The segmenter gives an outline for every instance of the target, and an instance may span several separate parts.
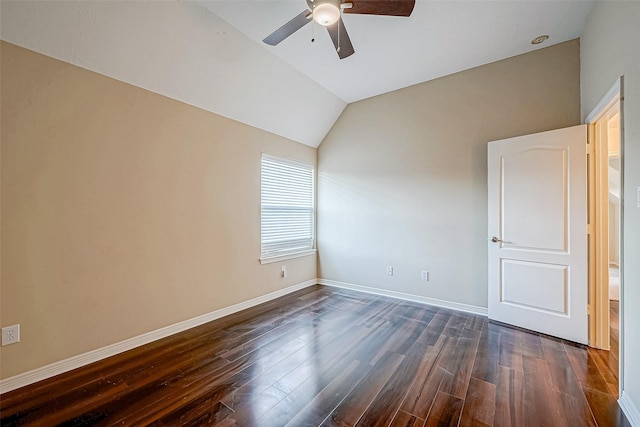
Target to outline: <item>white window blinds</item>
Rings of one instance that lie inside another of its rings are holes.
[[[261,260],[296,254],[314,249],[314,166],[270,156],[263,154],[261,162]]]

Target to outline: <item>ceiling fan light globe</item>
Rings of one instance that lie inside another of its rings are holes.
[[[340,15],[340,11],[338,7],[331,3],[323,3],[318,5],[313,8],[313,20],[317,23],[323,26],[329,26],[335,23],[339,19]]]

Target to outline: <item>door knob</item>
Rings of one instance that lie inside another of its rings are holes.
[[[491,241],[495,243],[502,242],[504,241],[500,239],[499,238],[494,236],[495,237],[492,237]]]

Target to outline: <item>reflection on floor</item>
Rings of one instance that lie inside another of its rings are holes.
[[[609,284],[610,306],[610,349],[611,357],[613,357],[617,363],[619,356],[619,298],[620,276],[618,267],[612,266],[609,270]]]
[[[619,301],[615,300],[610,300],[610,348],[611,356],[618,360],[619,354]]]

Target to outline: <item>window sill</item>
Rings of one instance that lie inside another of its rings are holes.
[[[267,264],[281,261],[291,259],[313,255],[317,253],[317,249],[307,250],[303,251],[284,255],[261,258],[259,260],[261,264]]]

